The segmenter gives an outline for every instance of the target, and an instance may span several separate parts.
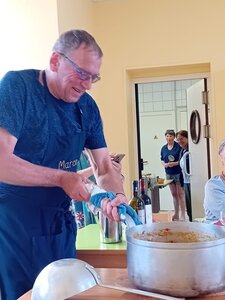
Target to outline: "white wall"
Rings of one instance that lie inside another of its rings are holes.
[[[0,78],[6,71],[11,70],[31,68],[44,68],[48,63],[51,50],[53,44],[58,35],[57,3],[56,0],[0,0],[0,34],[1,38],[0,57]]]

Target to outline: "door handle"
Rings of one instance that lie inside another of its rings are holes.
[[[187,152],[185,152],[183,156],[184,164],[184,172],[187,176],[191,176],[191,169],[190,160],[191,154],[188,150]],[[189,155],[189,174],[187,171],[187,166],[186,161],[187,163],[187,158]]]
[[[191,138],[193,143],[196,144],[199,142],[201,134],[201,122],[199,112],[197,110],[193,110],[190,117],[190,128]]]

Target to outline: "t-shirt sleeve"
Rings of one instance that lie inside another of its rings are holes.
[[[89,122],[89,128],[88,133],[85,144],[85,147],[89,149],[95,149],[107,147],[107,146],[104,135],[103,129],[103,125],[100,113],[98,108],[95,102],[93,101],[91,106]]]
[[[165,157],[164,152],[164,145],[161,149],[160,154],[160,160],[163,161],[164,161]]]
[[[0,127],[5,129],[17,138],[19,137],[23,123],[23,113],[24,115],[23,108],[24,100],[25,88],[24,84],[20,76],[15,72],[12,71],[7,73],[1,80],[0,83]]]

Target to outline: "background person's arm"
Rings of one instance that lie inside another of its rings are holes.
[[[94,175],[94,172],[92,167],[87,167],[87,168],[77,171],[77,175],[78,174],[82,175],[88,178],[93,175]]]
[[[166,165],[169,167],[179,166],[177,165],[179,165],[179,161],[174,161],[176,162],[170,162]]]
[[[167,163],[162,160],[161,159],[161,163],[165,168],[169,167],[169,163]]]
[[[88,149],[88,153],[90,158],[90,162],[93,168],[94,173],[97,183],[99,186],[107,191],[111,191],[115,193],[124,193],[123,184],[122,185],[121,174],[121,168],[117,168],[113,165],[109,152],[107,148],[99,148],[101,149],[89,150]]]
[[[93,168],[96,181],[99,186],[107,191],[111,191],[117,194],[118,193],[117,197],[112,201],[102,201],[102,208],[103,212],[110,218],[119,221],[119,219],[116,206],[117,206],[121,203],[127,203],[126,197],[124,193],[123,185],[121,177],[121,172],[120,168],[115,168],[112,163],[111,157],[107,148],[99,148],[101,149],[88,150],[88,154],[90,159],[90,162]]]
[[[77,171],[77,173],[82,175],[88,178],[89,178],[89,177],[94,175],[94,169],[91,165],[90,167],[87,167],[81,170]],[[114,161],[111,154],[110,153],[112,164],[116,171],[120,176],[121,173],[121,177],[122,179],[121,168],[121,164],[118,162]],[[90,161],[89,163],[91,164]]]

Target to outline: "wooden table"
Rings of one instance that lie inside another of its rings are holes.
[[[79,299],[80,300],[98,300],[105,299],[103,300],[119,299],[130,300],[155,299],[157,298],[152,298],[121,291],[105,288],[98,286],[96,286],[78,295],[68,298],[71,300]],[[129,282],[127,273],[127,269],[114,269],[100,268],[96,270],[101,277],[103,283],[107,284],[120,285],[126,287],[133,287],[131,283]],[[225,293],[221,293],[216,296],[209,296],[194,298],[189,299],[208,300],[225,300]],[[17,300],[31,300],[31,291],[30,291]]]
[[[165,179],[163,183],[156,183],[156,186],[160,188],[164,188],[165,187],[171,183],[173,182],[173,180],[169,180]]]
[[[165,179],[163,183],[155,183],[153,188],[151,190],[152,209],[152,212],[155,213],[159,213],[160,209],[160,196],[159,189],[160,189],[164,188],[170,184],[173,180],[167,180]]]

